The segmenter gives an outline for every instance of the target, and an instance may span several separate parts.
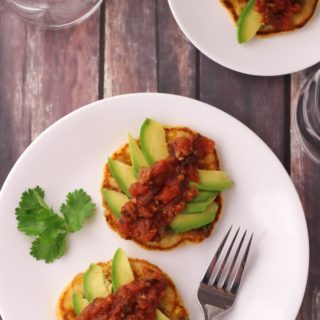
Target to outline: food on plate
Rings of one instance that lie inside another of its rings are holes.
[[[43,260],[47,263],[50,263],[64,255],[66,248],[66,241],[67,235],[80,230],[86,221],[93,216],[96,206],[92,201],[90,196],[82,189],[76,190],[67,194],[66,201],[60,208],[62,215],[55,213],[52,208],[44,201],[45,193],[41,187],[38,186],[32,189],[29,189],[22,194],[19,204],[15,211],[17,221],[19,230],[29,236],[37,237],[32,243],[30,254],[38,260]]]
[[[83,273],[79,273],[67,286],[64,290],[59,299],[57,308],[59,320],[104,320],[115,319],[119,320],[130,319],[159,320],[188,320],[188,314],[182,303],[180,296],[172,280],[161,270],[156,266],[144,260],[134,259],[128,258],[123,250],[119,248],[114,255],[112,261],[93,264]]]
[[[318,0],[221,0],[222,3],[231,14],[237,25],[237,33],[239,43],[243,43],[253,38],[256,34],[263,36],[277,33],[285,31],[291,31],[304,26],[310,19],[313,15],[317,6]]]
[[[161,123],[147,118],[142,125],[140,132],[140,139],[134,139],[130,134],[128,142],[110,157],[104,169],[104,175],[101,189],[107,222],[112,229],[120,234],[123,238],[130,239],[147,248],[162,250],[173,248],[184,242],[199,242],[209,237],[222,212],[222,200],[221,191],[231,187],[233,183],[225,171],[220,171],[219,161],[214,141],[186,127],[164,127]]]

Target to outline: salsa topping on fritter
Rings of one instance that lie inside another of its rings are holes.
[[[108,224],[124,238],[131,239],[144,246],[155,248],[172,248],[183,242],[200,242],[209,235],[222,210],[222,201],[221,192],[231,187],[233,183],[226,172],[219,169],[219,162],[214,141],[199,134],[185,127],[169,127],[165,128],[162,124],[147,118],[142,125],[139,139],[134,139],[129,133],[128,143],[108,158],[108,162],[104,169],[104,177],[102,187],[103,203]]]
[[[129,320],[156,320],[156,311],[163,296],[167,283],[166,278],[158,272],[145,269],[144,272],[144,279],[131,282],[130,283],[119,288],[116,292],[111,294],[105,298],[97,298],[83,310],[77,318],[79,320],[92,320],[96,319],[103,320],[120,320],[124,319]]]
[[[199,175],[197,170],[199,163],[214,147],[214,141],[197,134],[194,138],[180,137],[176,138],[172,144],[169,144],[169,150],[170,154],[167,159],[160,160],[150,167],[143,167],[140,172],[139,178],[137,182],[131,185],[129,190],[132,197],[122,208],[119,222],[119,231],[127,238],[131,238],[143,241],[159,241],[170,232],[169,225],[175,216],[186,207],[186,203],[192,200],[198,193],[197,187],[190,185],[190,181],[199,182]]]
[[[292,28],[294,23],[292,17],[296,14],[301,12],[305,3],[305,0],[257,0],[256,5],[256,9],[261,13],[263,17],[263,21],[265,25],[273,25],[277,30],[282,31],[288,30]]]
[[[305,25],[312,17],[316,9],[319,0],[221,0],[222,3],[231,14],[237,25],[237,37],[239,43],[244,43],[252,39],[257,35],[268,35],[288,31],[292,31]]]
[[[88,269],[83,273],[78,273],[61,294],[58,303],[58,320],[185,320],[189,319],[188,313],[183,305],[177,289],[171,279],[160,269],[156,266],[144,260],[136,259],[129,259],[124,251],[119,247],[113,257],[112,261],[107,262],[91,263]]]

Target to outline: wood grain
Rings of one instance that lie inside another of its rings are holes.
[[[292,75],[291,88],[291,175],[294,183],[297,189],[305,211],[309,233],[310,251],[310,262],[308,282],[303,302],[297,319],[302,320],[316,320],[320,319],[320,270],[319,272],[320,258],[319,254],[320,248],[320,221],[319,217],[320,199],[319,195],[320,167],[308,158],[301,146],[298,138],[294,123],[294,117],[296,104],[298,96],[299,90],[303,84],[320,66],[319,65],[304,71]]]
[[[241,74],[227,69],[211,61],[201,54],[200,59],[200,99],[225,111],[233,116],[245,124],[261,137],[269,146],[289,171],[288,161],[289,147],[289,101],[286,95],[286,77],[257,77]]]
[[[4,180],[13,164],[30,142],[30,113],[25,109],[24,94],[25,65],[26,55],[25,47],[26,43],[26,31],[23,23],[14,16],[4,6],[0,1],[0,96],[0,188]]]
[[[28,25],[27,30],[27,44],[26,48],[27,56],[26,62],[25,95],[24,99],[26,106],[30,108],[32,117],[31,138],[33,139],[48,126],[64,115],[81,106],[98,99],[99,63],[99,14],[98,12],[84,23],[73,28],[57,31],[45,31],[34,26]]]
[[[157,20],[158,40],[157,44],[158,52],[158,88],[159,92],[172,93],[195,98],[197,95],[197,51],[185,37],[175,21],[169,8],[167,0],[157,0]]]
[[[0,149],[1,164],[0,175],[0,185],[2,183],[9,170],[20,154],[35,137],[56,120],[78,107],[98,99],[99,61],[99,12],[82,24],[72,28],[58,31],[46,31],[30,24],[26,25],[1,5],[0,57],[1,61],[0,85]]]
[[[157,91],[157,66],[156,43],[156,7],[155,0],[132,0],[128,1],[108,0],[105,6],[105,38],[104,89],[104,95],[109,96],[132,92],[153,92]]]

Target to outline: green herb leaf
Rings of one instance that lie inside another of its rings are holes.
[[[28,235],[39,235],[46,227],[48,222],[55,219],[57,215],[48,207],[44,200],[44,191],[39,187],[35,187],[37,188],[30,189],[23,193],[21,200],[18,207],[15,212],[18,223],[18,229]]]
[[[60,210],[63,214],[67,224],[69,232],[74,232],[80,230],[84,224],[87,219],[93,216],[95,209],[95,205],[92,201],[91,198],[84,190],[80,189],[68,194],[67,197],[66,203],[61,206]]]
[[[81,189],[68,194],[66,204],[61,205],[61,210],[64,216],[63,218],[57,214],[48,206],[44,200],[45,193],[43,189],[38,186],[28,190],[22,194],[19,206],[15,211],[17,221],[19,230],[30,236],[38,236],[32,243],[30,254],[38,260],[43,260],[47,263],[51,262],[61,257],[66,252],[66,240],[68,233],[78,231],[83,225],[86,219],[91,217],[95,211],[95,206],[90,197]]]
[[[31,249],[30,254],[38,260],[45,260],[46,263],[50,263],[64,255],[66,248],[66,238],[68,233],[64,219],[56,215],[57,219],[50,221],[46,228],[37,239],[33,241]]]

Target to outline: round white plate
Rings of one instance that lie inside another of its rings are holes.
[[[302,29],[265,38],[256,38],[245,44],[238,44],[236,36],[236,28],[228,12],[222,5],[219,0],[169,0],[170,7],[177,22],[182,30],[192,43],[203,53],[211,59],[224,66],[233,70],[252,75],[267,76],[272,76],[292,73],[306,68],[320,61],[320,40],[318,42],[320,26],[320,4],[313,17]]]
[[[234,308],[224,319],[249,320],[272,320],[294,319],[300,306],[305,288],[308,268],[308,238],[304,214],[297,194],[289,177],[276,157],[258,137],[234,118],[215,108],[194,100],[177,96],[160,94],[131,94],[99,101],[72,113],[57,122],[38,137],[22,155],[7,178],[0,195],[0,314],[7,320],[30,319],[34,320],[55,319],[55,308],[58,297],[64,287],[77,273],[86,269],[90,262],[105,261],[111,259],[116,249],[121,246],[130,256],[149,260],[167,272],[174,280],[190,313],[190,319],[203,319],[196,298],[197,287],[217,247],[230,225],[240,226],[254,232],[254,241],[241,289]],[[128,131],[137,136],[140,126],[147,116],[169,125],[186,125],[216,141],[222,165],[235,182],[234,187],[225,193],[225,208],[223,216],[212,236],[201,244],[189,245],[167,252],[156,252],[144,250],[133,243],[122,239],[107,227],[104,219],[99,190],[105,161],[110,154],[126,141]],[[95,218],[82,229],[69,237],[67,254],[52,265],[37,261],[29,255],[31,240],[18,231],[14,212],[23,191],[37,185],[42,186],[46,192],[46,200],[57,210],[68,192],[81,187],[91,194],[98,208]]]

